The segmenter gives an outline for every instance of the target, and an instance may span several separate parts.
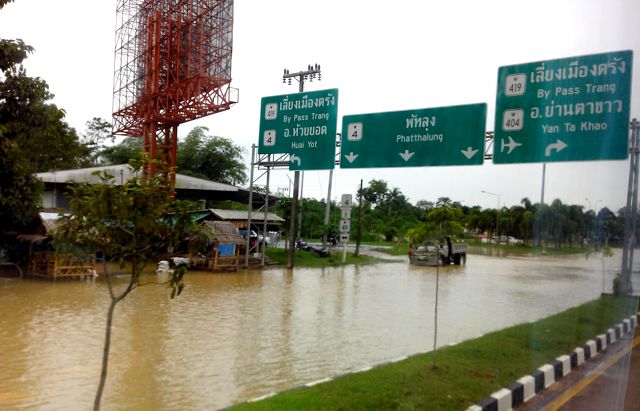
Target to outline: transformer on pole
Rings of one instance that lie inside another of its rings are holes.
[[[174,187],[177,150],[177,129],[180,124],[228,109],[238,101],[238,90],[230,87],[231,73],[233,15],[233,0],[119,0],[117,6],[117,19],[113,93],[113,134],[144,138],[144,150],[149,157],[143,168],[144,176],[152,176],[157,172],[162,173]]]

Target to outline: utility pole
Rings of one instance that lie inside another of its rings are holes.
[[[623,292],[629,294],[633,292],[631,278],[633,262],[633,254],[636,242],[636,238],[635,234],[638,196],[638,184],[640,164],[640,143],[639,139],[640,123],[635,119],[633,119],[630,126],[631,130],[630,153],[630,165],[627,204],[625,210],[625,220],[624,243],[621,275]]]
[[[543,204],[544,204],[545,183],[546,175],[546,163],[543,163],[542,174],[541,194],[541,198],[540,203]]]
[[[325,209],[325,214],[323,224],[324,222],[325,230],[328,227],[330,214],[331,204],[331,193],[332,185],[333,169],[329,169],[329,178],[327,198]],[[327,247],[328,243],[327,239],[328,235],[326,231],[324,231],[322,239],[323,243],[323,247]]]
[[[497,205],[496,226],[497,242],[496,242],[499,246],[500,240],[499,228],[500,212],[500,196],[497,194],[483,190],[481,190],[482,193],[494,196],[497,198]]]
[[[293,193],[291,207],[288,255],[288,268],[290,269],[294,267],[295,246],[296,238],[298,231],[298,219],[297,217],[298,209],[300,177],[300,171],[294,171]],[[320,65],[316,64],[314,66],[308,65],[307,70],[300,71],[292,74],[288,69],[284,68],[284,73],[282,78],[283,82],[291,85],[291,80],[292,78],[297,80],[299,84],[299,92],[304,92],[304,82],[308,79],[311,83],[316,77],[320,82],[321,78],[321,72]]]
[[[360,184],[360,188],[358,193],[359,203],[358,207],[357,226],[357,232],[356,247],[354,255],[357,256],[359,255],[359,252],[361,240],[361,227],[362,205],[362,199],[363,185],[363,181],[361,178]]]

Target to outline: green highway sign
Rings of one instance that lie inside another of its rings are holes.
[[[369,114],[343,116],[340,167],[345,168],[399,167],[462,165],[478,165],[483,163],[487,104],[476,104]]]
[[[562,161],[614,160],[627,158],[633,51],[620,51],[508,66],[499,67],[496,108],[493,163],[557,162]]]
[[[290,154],[290,170],[306,170],[333,169],[335,161],[335,147],[337,122],[338,89],[325,90],[266,97],[262,97],[259,138],[259,154],[273,154],[286,153]]]

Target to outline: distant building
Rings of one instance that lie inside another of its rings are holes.
[[[128,164],[68,170],[59,170],[35,174],[37,178],[44,182],[44,191],[42,201],[43,209],[68,209],[69,205],[65,195],[70,184],[85,182],[94,183],[99,183],[100,179],[92,173],[105,170],[114,176],[110,183],[120,185],[132,178],[137,176]],[[177,199],[196,201],[206,201],[205,208],[214,202],[229,200],[244,204],[249,204],[249,189],[179,174],[176,174],[175,190]],[[255,209],[264,205],[266,195],[254,192],[252,201]],[[277,197],[270,196],[269,203],[273,204]]]

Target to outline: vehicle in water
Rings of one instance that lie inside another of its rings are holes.
[[[425,239],[416,249],[410,248],[409,255],[410,263],[416,265],[425,265],[430,266],[456,264],[454,265],[466,264],[467,243],[461,242],[455,242],[449,237],[432,237]]]

